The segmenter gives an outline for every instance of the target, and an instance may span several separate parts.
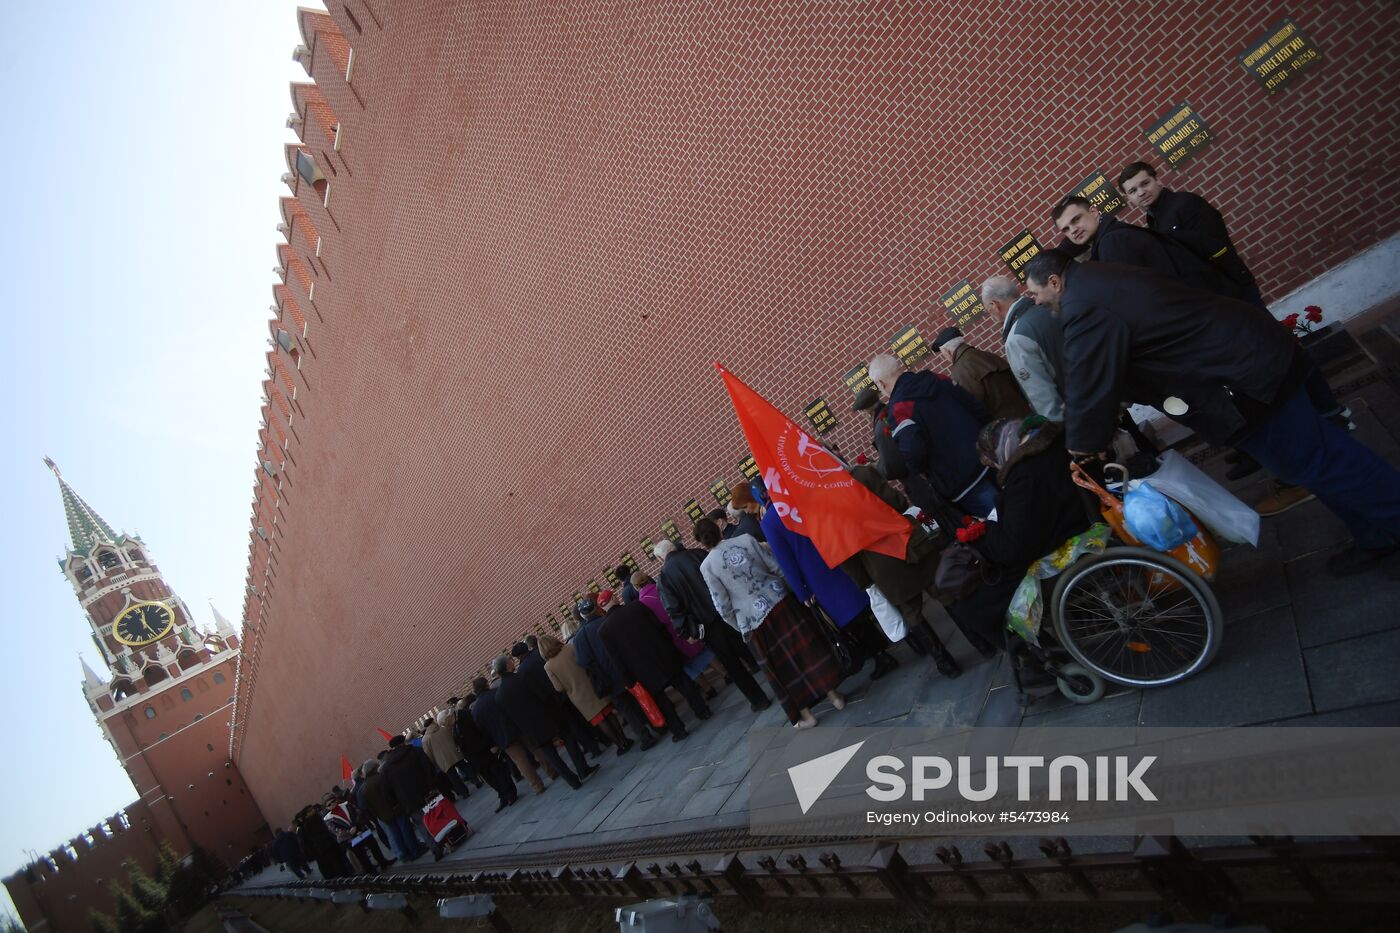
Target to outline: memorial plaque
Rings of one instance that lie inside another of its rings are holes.
[[[574,596],[574,603],[575,605],[584,598],[584,593],[580,591],[575,591]]]
[[[588,587],[588,594],[595,596],[601,591],[600,585],[595,581],[590,581]]]
[[[621,580],[614,572],[613,568],[607,568],[604,573],[604,579],[609,588],[616,589],[621,586]]]
[[[749,455],[739,465],[742,475],[747,479],[751,480],[759,477],[759,469],[753,456]]]
[[[1207,147],[1213,139],[1202,117],[1187,103],[1182,103],[1165,115],[1152,127],[1145,131],[1146,137],[1170,166],[1182,164]]]
[[[803,408],[817,435],[822,435],[833,429],[837,423],[836,417],[827,404],[824,398],[818,397]]]
[[[1030,230],[1025,230],[1000,249],[999,253],[1002,260],[1021,282],[1025,280],[1025,267],[1043,248]]]
[[[620,566],[626,566],[631,573],[636,573],[639,569],[638,564],[629,552],[623,552],[620,556]]]
[[[848,372],[844,378],[844,383],[854,396],[865,388],[874,386],[873,382],[868,373],[868,364],[861,364]]]
[[[728,484],[722,479],[718,479],[709,486],[709,491],[713,495],[719,506],[723,507],[728,505],[731,499],[731,494]]]
[[[662,523],[662,530],[667,538],[677,545],[682,545],[682,540],[681,535],[678,527],[673,520],[668,519]]]
[[[1275,93],[1290,83],[1299,73],[1312,67],[1323,59],[1321,51],[1291,18],[1285,18],[1248,47],[1240,57],[1241,64],[1263,87],[1269,94]]]
[[[1104,174],[1098,173],[1086,179],[1072,191],[1071,195],[1086,198],[1090,204],[1104,214],[1114,214],[1123,207],[1126,201]]]
[[[890,342],[892,352],[908,367],[912,369],[916,368],[932,351],[915,326],[911,326],[900,331]]]
[[[559,608],[561,616],[564,620],[572,622],[574,619],[573,607],[578,602],[577,597],[573,603],[561,603]]]
[[[969,280],[963,279],[943,294],[940,300],[957,327],[961,328],[982,314],[984,310],[980,297]]]
[[[545,613],[544,624],[536,626],[536,633],[540,635],[549,634],[554,631],[558,631],[559,625],[553,613]]]
[[[656,559],[654,553],[655,543],[652,538],[648,536],[641,539],[641,545],[643,554],[646,559],[654,561]]]
[[[698,521],[705,516],[706,512],[702,509],[697,500],[692,499],[687,502],[684,507],[685,514],[693,521]]]

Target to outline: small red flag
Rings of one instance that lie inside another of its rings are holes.
[[[348,782],[351,778],[353,769],[348,759],[345,755],[341,755],[341,761],[342,779]]]
[[[383,738],[387,742],[392,740],[394,736],[389,733],[381,728],[377,728],[376,730]]]
[[[859,551],[870,550],[903,560],[912,528],[910,522],[852,477],[843,463],[806,432],[717,362],[744,434],[774,507],[786,527],[811,539],[829,567],[835,567]]]

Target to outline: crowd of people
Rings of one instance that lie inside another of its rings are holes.
[[[756,715],[777,700],[793,728],[813,728],[819,704],[844,709],[841,682],[868,661],[875,681],[900,664],[896,649],[930,659],[941,677],[958,677],[962,668],[938,632],[958,633],[984,658],[1002,650],[1006,607],[1028,566],[1098,520],[1097,506],[1071,481],[1071,461],[1092,471],[1110,459],[1151,459],[1157,450],[1125,411],[1134,402],[1153,406],[1229,453],[1235,476],[1266,468],[1277,482],[1266,515],[1316,497],[1346,524],[1353,542],[1327,561],[1333,574],[1365,573],[1400,550],[1400,472],[1351,436],[1349,415],[1291,333],[1271,316],[1218,211],[1199,196],[1165,188],[1147,163],[1133,162],[1120,173],[1119,186],[1148,222],[1143,227],[1100,213],[1082,197],[1065,197],[1050,215],[1064,242],[1037,255],[1025,268],[1026,293],[1011,277],[993,277],[982,285],[983,305],[999,324],[1003,354],[974,346],[957,328],[945,328],[932,343],[952,375],[910,370],[893,355],[878,355],[867,364],[871,384],[854,401],[871,419],[870,451],[846,466],[886,506],[906,515],[911,532],[903,556],[861,550],[835,568],[772,507],[761,483],[738,483],[727,506],[694,523],[692,548],[665,539],[655,547],[657,575],[617,567],[620,586],[579,601],[558,636],[526,637],[441,710],[356,769],[347,788],[337,787],[277,834],[268,856],[301,875],[312,861],[325,878],[441,852],[421,821],[424,801],[437,793],[453,800],[490,785],[500,811],[517,803],[521,782],[540,795],[557,781],[577,790],[597,769],[600,754],[648,753],[665,736],[682,743],[692,731],[675,703],[681,700],[696,724],[709,719],[715,692],[733,683]],[[945,558],[955,539],[980,570],[960,573]]]

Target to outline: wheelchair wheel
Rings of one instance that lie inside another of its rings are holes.
[[[1057,679],[1057,686],[1061,694],[1075,704],[1088,704],[1096,702],[1103,697],[1105,690],[1105,682],[1100,675],[1078,664],[1067,664],[1060,667]]]
[[[1056,634],[1064,648],[1081,664],[1112,682],[1138,687],[1162,686],[1183,680],[1205,667],[1218,651],[1223,635],[1223,616],[1210,586],[1182,562],[1147,548],[1114,547],[1070,566],[1059,578],[1049,602]]]

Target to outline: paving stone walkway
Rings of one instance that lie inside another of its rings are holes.
[[[1223,648],[1209,668],[1186,683],[1146,691],[1115,687],[1095,705],[1073,705],[1056,694],[1022,710],[1004,657],[982,662],[959,638],[954,650],[968,664],[964,675],[954,681],[939,676],[931,663],[898,649],[901,667],[873,685],[863,671],[842,685],[850,701],[841,713],[824,704],[815,710],[822,722],[849,725],[968,726],[1216,726],[1270,724],[1366,726],[1400,723],[1400,558],[1369,574],[1339,579],[1328,575],[1323,562],[1348,538],[1340,522],[1315,501],[1263,522],[1259,548],[1233,547],[1225,551],[1215,587],[1228,624]],[[495,795],[487,787],[457,804],[475,835],[436,867],[438,871],[466,858],[493,857],[747,825],[749,753],[745,738],[750,728],[782,726],[786,721],[777,705],[755,717],[736,688],[729,687],[713,702],[715,717],[693,725],[690,739],[619,757],[607,750],[596,762],[602,768],[576,792],[557,781],[537,797],[523,784],[519,803],[495,815]],[[1374,382],[1344,396],[1363,442],[1400,465],[1400,396],[1384,382]],[[1256,476],[1229,485],[1248,503],[1263,497],[1267,481]],[[1226,465],[1217,456],[1201,465],[1222,482]],[[255,885],[292,878],[274,868],[253,880]],[[429,855],[415,866],[432,865]]]

